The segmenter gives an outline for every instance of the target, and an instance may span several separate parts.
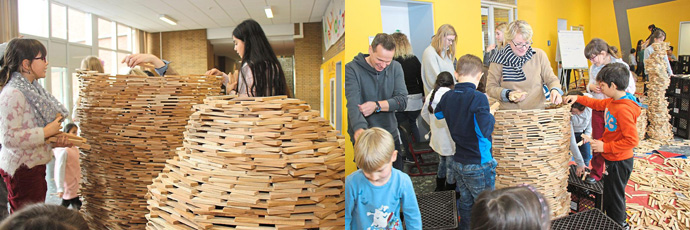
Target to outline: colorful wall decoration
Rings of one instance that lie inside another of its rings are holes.
[[[323,36],[325,45],[325,49],[328,50],[339,38],[343,36],[345,30],[344,29],[345,7],[344,0],[332,0],[329,5],[323,17],[322,23],[324,32]]]

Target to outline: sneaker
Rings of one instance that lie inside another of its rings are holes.
[[[587,176],[585,180],[586,183],[591,184],[595,184],[596,182],[596,181],[593,177],[589,176]]]
[[[624,230],[630,230],[631,228],[631,226],[626,222],[625,222],[621,225]]]

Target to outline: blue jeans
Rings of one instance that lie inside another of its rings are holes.
[[[578,146],[579,150],[581,153],[585,166],[586,167],[588,167],[590,162],[592,158],[590,143],[586,143],[581,146]],[[581,135],[584,134],[581,132],[576,132],[574,133],[576,140],[576,142],[578,143],[583,140],[582,139]]]
[[[454,162],[452,156],[445,156],[439,155],[439,162],[437,174],[437,178],[448,178],[446,182],[449,184],[454,184],[454,179],[453,177],[449,175],[451,171],[449,169],[451,164]]]
[[[487,190],[494,190],[495,188],[496,167],[497,163],[494,159],[483,164],[470,164],[464,165],[458,162],[454,162],[451,164],[456,183],[456,190],[460,195],[458,202],[458,212],[461,218],[458,230],[459,229],[464,230],[470,228],[471,210],[475,200],[482,191]]]

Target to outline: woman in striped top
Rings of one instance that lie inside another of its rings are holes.
[[[489,96],[499,100],[500,104],[499,109],[530,109],[545,108],[544,103],[546,99],[542,90],[542,85],[547,85],[550,90],[551,97],[550,99],[553,104],[561,104],[563,92],[558,79],[554,73],[547,56],[543,50],[531,47],[531,39],[533,34],[531,26],[525,21],[518,20],[511,23],[505,36],[508,45],[498,51],[497,55],[491,57],[486,90]]]

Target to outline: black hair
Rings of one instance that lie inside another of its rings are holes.
[[[628,86],[630,73],[629,68],[625,64],[619,63],[609,63],[604,66],[596,76],[596,82],[602,82],[606,83],[611,88],[611,83],[615,83],[617,90],[621,91],[625,90]]]
[[[392,36],[385,33],[378,33],[374,38],[371,44],[372,52],[376,52],[376,46],[381,45],[383,49],[390,51],[394,51],[396,47],[395,39]]]
[[[631,48],[630,52],[631,54],[636,53],[636,49],[635,48]]]
[[[431,93],[431,96],[429,100],[429,104],[428,108],[429,112],[433,114],[432,101],[433,103],[434,99],[436,93],[440,87],[451,87],[454,85],[453,74],[450,73],[446,71],[440,73],[437,77],[435,84],[434,89]]]
[[[648,27],[648,29],[653,29],[651,30],[655,29],[656,29],[656,28],[655,24],[650,24]]]
[[[67,133],[73,128],[77,128],[78,130],[78,126],[77,125],[73,123],[70,123],[66,125],[63,132]]]
[[[87,223],[82,215],[78,211],[68,209],[60,205],[47,204],[43,203],[38,203],[27,206],[16,212],[0,223],[0,230],[85,230],[89,229]]]
[[[669,50],[673,51],[674,49],[674,47],[673,46],[669,46]]]
[[[244,42],[244,53],[242,57],[241,66],[246,64],[250,67],[254,80],[254,84],[250,86],[245,84],[245,88],[250,96],[255,96],[259,97],[266,96],[285,95],[292,96],[288,88],[282,67],[266,37],[265,33],[257,22],[251,19],[247,19],[238,25],[233,31],[232,35],[236,38]],[[241,70],[239,76],[247,83],[244,75]]]
[[[29,60],[30,65],[40,53],[44,58],[47,54],[45,46],[37,40],[33,39],[16,38],[9,41],[6,47],[5,53],[0,61],[0,66],[3,66],[0,70],[0,87],[5,86],[10,79],[12,72],[19,72],[23,71],[21,67],[24,60]]]
[[[571,107],[577,109],[581,111],[584,111],[586,107],[583,105],[577,102],[574,102]],[[580,91],[576,90],[572,90],[568,92],[567,95],[573,95],[584,96],[584,94]]]

